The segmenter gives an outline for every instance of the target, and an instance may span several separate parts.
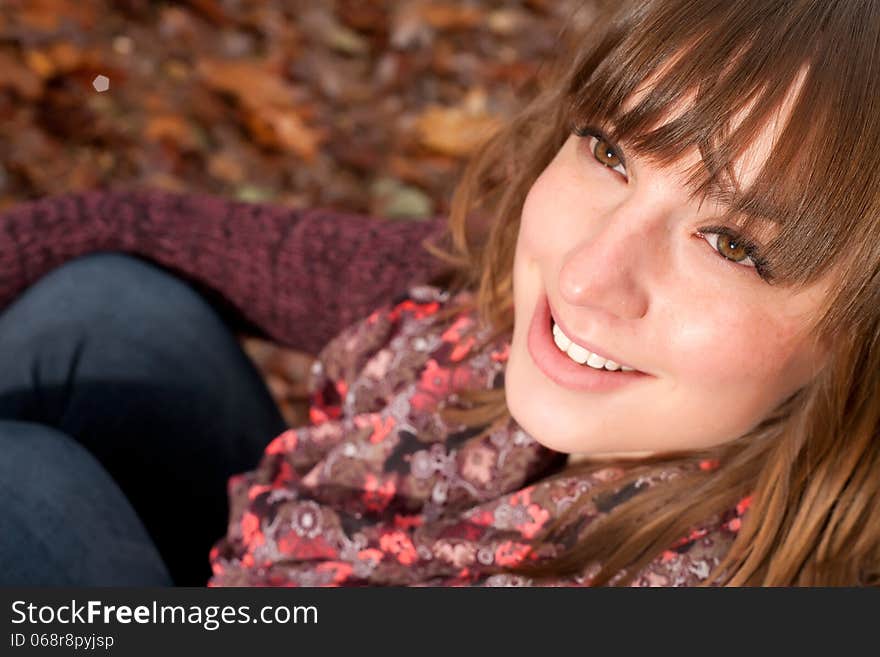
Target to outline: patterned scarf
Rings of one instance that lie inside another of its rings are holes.
[[[447,425],[439,416],[440,403],[465,387],[502,388],[510,339],[501,339],[478,352],[471,350],[488,329],[474,330],[475,310],[440,323],[436,313],[457,298],[435,287],[420,284],[342,332],[323,348],[313,370],[309,426],[288,429],[269,443],[257,468],[229,478],[230,518],[228,532],[209,552],[213,573],[208,586],[309,586],[366,585],[461,586],[588,585],[596,564],[571,577],[537,581],[498,570],[541,556],[533,548],[540,531],[596,486],[624,475],[620,468],[609,467],[587,475],[551,477],[565,464],[566,456],[543,447],[513,421],[483,436],[478,429]],[[704,580],[732,543],[750,499],[744,498],[737,507],[685,536],[636,575],[633,586],[691,586]],[[673,470],[640,479],[613,495],[612,503],[589,499],[577,513],[578,531],[641,489],[677,475]]]

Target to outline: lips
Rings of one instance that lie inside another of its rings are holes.
[[[592,344],[581,339],[576,339],[572,337],[574,335],[565,324],[561,322],[551,306],[550,305],[549,310],[551,322],[555,322],[566,336],[576,344],[590,352],[596,354],[606,360],[609,360],[621,366],[625,366],[634,370],[638,369],[628,363],[620,360],[614,355],[605,352]],[[549,298],[547,301],[549,306]]]
[[[546,295],[542,292],[536,304],[528,334],[528,349],[536,366],[551,380],[563,387],[574,390],[594,392],[611,391],[646,379],[651,376],[637,370],[624,372],[595,369],[586,365],[580,365],[559,350],[552,338],[551,329],[551,310]],[[590,349],[585,343],[584,347]]]

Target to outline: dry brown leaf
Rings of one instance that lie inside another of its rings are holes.
[[[325,135],[322,131],[310,128],[298,111],[296,89],[264,62],[256,60],[233,61],[201,60],[198,65],[198,71],[206,82],[214,88],[233,95],[239,102],[246,127],[256,142],[266,147],[295,153],[307,162],[313,161],[318,147]]]
[[[97,3],[85,2],[78,0],[27,0],[21,3],[21,7],[13,14],[14,20],[25,29],[36,33],[51,34],[56,32],[66,25],[74,25],[87,31],[94,27],[96,17]]]
[[[227,26],[235,23],[233,20],[216,0],[189,0],[189,4],[204,17],[212,23],[219,26]]]
[[[450,29],[465,29],[474,27],[480,24],[485,18],[484,11],[478,7],[472,6],[465,6],[449,3],[429,3],[421,6],[421,13],[426,23],[437,29],[445,30]]]
[[[312,162],[316,156],[318,146],[325,136],[323,132],[317,131],[308,127],[292,109],[282,109],[268,105],[256,107],[251,107],[245,114],[247,126],[251,134],[257,142],[266,147],[278,149],[295,153],[307,162]]]
[[[198,140],[189,122],[182,116],[178,114],[166,114],[149,117],[145,125],[144,134],[147,140],[156,142],[168,141],[186,150],[197,150],[199,145]]]
[[[424,146],[433,151],[457,157],[465,157],[487,139],[501,126],[501,120],[487,111],[485,93],[480,89],[475,89],[466,96],[460,105],[452,107],[429,106],[417,119],[415,127],[420,143]]]
[[[159,114],[170,113],[176,108],[172,98],[166,94],[150,89],[145,91],[139,100],[143,110],[152,114]]]
[[[143,180],[144,187],[153,187],[173,192],[187,192],[187,184],[183,181],[169,173],[162,171],[155,171],[147,174]]]
[[[437,154],[427,154],[417,158],[407,157],[400,155],[392,155],[388,161],[388,168],[393,175],[403,181],[428,189],[440,178],[445,177],[451,178],[459,168],[458,161],[454,158],[447,155]]]
[[[55,66],[50,57],[44,51],[34,50],[29,50],[24,53],[24,58],[28,68],[38,76],[44,80],[53,76],[55,72]]]
[[[240,161],[229,153],[223,152],[211,154],[208,160],[208,172],[214,177],[225,182],[237,185],[241,183],[245,178],[245,171]]]
[[[22,65],[17,59],[0,50],[0,88],[10,88],[24,98],[32,101],[41,95],[43,86],[40,77],[27,67]]]
[[[499,125],[498,121],[490,116],[474,116],[458,108],[444,108],[435,106],[427,109],[419,119],[417,126],[421,143],[428,148],[437,152],[459,157],[463,157],[469,154],[492,134]]]
[[[251,106],[271,105],[292,106],[298,101],[296,90],[273,70],[267,69],[266,62],[254,59],[248,60],[221,60],[201,59],[197,65],[197,70],[208,85],[217,90],[231,94],[241,103]]]
[[[359,0],[338,0],[336,4],[339,19],[350,27],[358,31],[382,34],[387,31],[388,16],[386,7],[378,3],[370,3]]]
[[[81,49],[68,41],[58,41],[43,49],[27,49],[24,54],[25,60],[31,70],[44,79],[73,71],[85,64],[94,63],[95,59],[94,55],[89,56]]]

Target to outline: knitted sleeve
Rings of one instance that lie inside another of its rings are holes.
[[[120,251],[149,260],[186,279],[244,330],[254,331],[288,347],[315,353],[336,334],[411,284],[425,282],[444,271],[444,265],[421,247],[422,239],[442,234],[446,219],[399,222],[325,209],[298,210],[267,204],[247,203],[204,194],[186,194],[149,190],[95,191],[54,196],[13,206],[0,214],[0,311],[20,292],[50,270],[75,257],[99,251]]]

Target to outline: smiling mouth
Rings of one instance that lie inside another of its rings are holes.
[[[584,356],[563,343],[566,349],[562,350],[556,342],[561,339],[554,336],[552,311],[546,294],[541,294],[534,309],[526,340],[527,349],[535,366],[549,379],[561,387],[581,392],[600,393],[610,392],[634,385],[654,377],[644,372],[635,369],[623,370],[622,364],[612,363],[611,367],[618,364],[618,369],[607,369],[608,361],[602,356],[596,355],[604,360],[599,368],[590,363],[590,351],[582,364],[573,359],[568,352],[573,351],[575,356],[582,360]],[[594,358],[592,362],[598,365],[599,361]],[[555,332],[563,331],[561,327]]]
[[[555,346],[577,364],[599,370],[628,372],[635,371],[634,368],[619,364],[612,360],[590,351],[572,341],[557,324],[551,314],[549,319],[551,332]]]

